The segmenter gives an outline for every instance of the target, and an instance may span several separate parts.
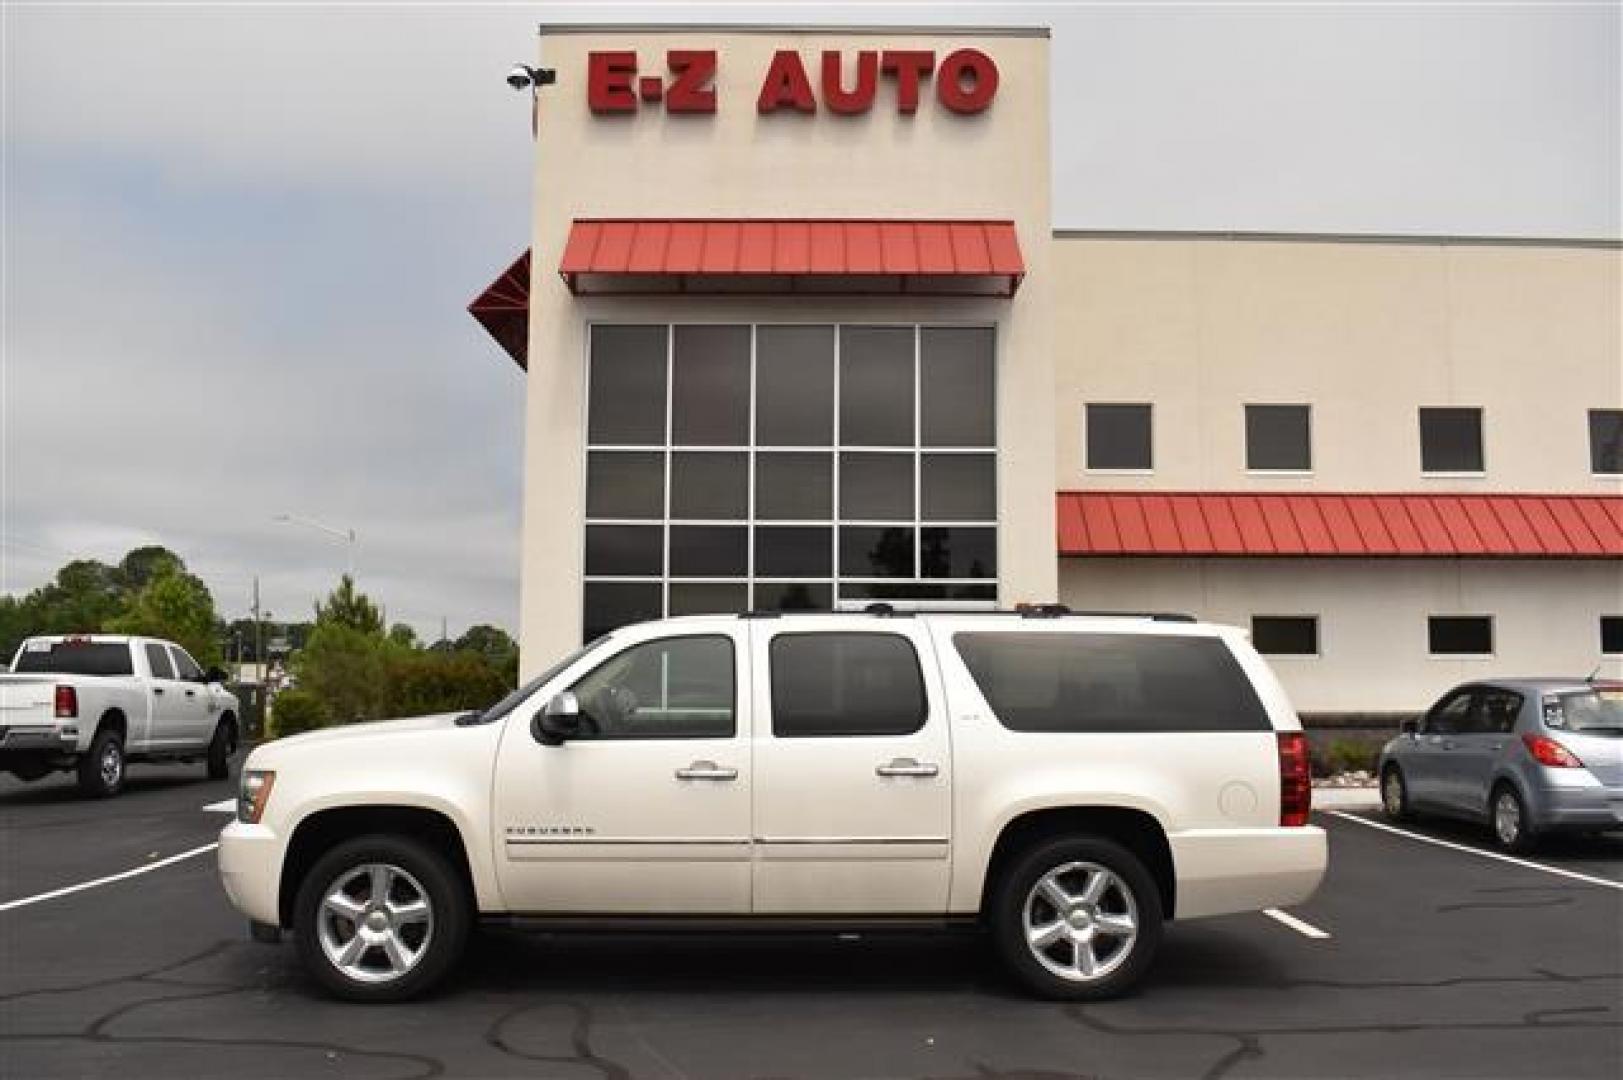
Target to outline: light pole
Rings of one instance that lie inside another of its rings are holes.
[[[320,522],[285,513],[274,516],[273,520],[277,522],[306,526],[328,534],[346,542],[348,576],[353,582],[355,575],[355,549],[357,537],[354,529],[339,529]]]

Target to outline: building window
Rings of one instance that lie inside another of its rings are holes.
[[[1263,655],[1292,656],[1318,656],[1318,616],[1259,616],[1251,617],[1251,636],[1254,647]]]
[[[1623,475],[1623,409],[1591,409],[1588,414],[1591,467],[1592,473],[1603,475]]]
[[[1494,650],[1492,617],[1483,615],[1463,616],[1431,616],[1428,620],[1428,634],[1429,652],[1435,656],[1490,656]]]
[[[1422,472],[1446,474],[1480,473],[1484,471],[1482,424],[1482,409],[1474,407],[1444,407],[1440,408],[1420,408],[1419,413],[1422,465]]]
[[[1602,615],[1600,621],[1601,652],[1607,656],[1623,656],[1623,615]]]
[[[1153,469],[1151,410],[1150,404],[1087,404],[1085,416],[1086,442],[1086,468],[1094,470],[1122,470],[1145,471]]]
[[[593,325],[589,344],[585,550],[584,635],[589,640],[624,624],[669,615],[758,610],[822,610],[880,600],[993,604],[997,594],[997,479],[995,424],[995,334],[991,327],[780,325]]]
[[[1244,408],[1246,435],[1246,468],[1253,471],[1309,472],[1312,468],[1310,428],[1310,408],[1306,405],[1260,405],[1247,404]]]

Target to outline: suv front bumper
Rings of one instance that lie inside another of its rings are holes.
[[[273,925],[280,925],[279,898],[279,882],[283,853],[280,838],[266,826],[233,822],[225,827],[220,834],[218,864],[223,887],[233,905],[252,921]]]

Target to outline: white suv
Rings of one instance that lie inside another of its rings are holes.
[[[627,626],[575,653],[483,714],[431,717],[326,730],[261,745],[245,764],[238,819],[223,831],[218,857],[226,891],[264,938],[290,926],[307,968],[328,990],[355,1000],[400,1000],[436,983],[456,961],[476,917],[545,928],[727,927],[837,929],[978,924],[990,931],[1007,966],[1031,990],[1048,997],[1093,1000],[1123,992],[1148,970],[1165,921],[1299,904],[1314,892],[1326,869],[1325,834],[1310,825],[1306,740],[1280,686],[1240,631],[1172,616],[1072,616],[1054,607],[1023,613],[902,615],[880,606],[868,614],[706,616]]]

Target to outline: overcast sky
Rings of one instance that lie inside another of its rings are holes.
[[[75,554],[112,560],[137,543],[166,543],[206,578],[224,614],[243,614],[255,574],[272,613],[302,618],[344,567],[344,546],[317,531],[272,522],[286,512],[357,530],[360,583],[426,636],[484,621],[516,626],[523,377],[463,311],[467,302],[526,245],[530,169],[527,103],[501,82],[509,63],[533,58],[536,22],[629,20],[1017,24],[1053,27],[1055,224],[1060,227],[1616,237],[1620,235],[1620,8],[1617,4],[1433,5],[711,5],[307,6],[15,6],[4,5],[3,468],[0,591],[24,593]]]

